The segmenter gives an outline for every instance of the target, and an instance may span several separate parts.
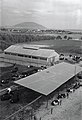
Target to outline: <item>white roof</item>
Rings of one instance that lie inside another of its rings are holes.
[[[16,83],[31,89],[43,94],[46,95],[50,94],[52,92],[64,83],[81,71],[82,71],[82,68],[76,65],[76,66],[71,64],[62,62],[63,63],[60,63],[49,68],[42,71],[29,76],[24,78],[14,82]]]
[[[44,57],[48,57],[46,58],[53,56],[58,56],[58,53],[53,50],[49,49],[43,49],[39,48],[39,46],[37,46],[37,47],[32,45],[33,46],[30,46],[26,45],[28,46],[23,45],[25,46],[21,45],[12,45],[5,50],[3,51],[8,52],[15,53],[27,55],[37,56]]]

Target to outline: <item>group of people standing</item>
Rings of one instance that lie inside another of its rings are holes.
[[[63,94],[63,96],[60,94],[57,95],[62,97],[58,99],[58,105],[61,105],[62,103],[62,98],[67,98],[65,97],[69,98],[69,92],[66,92],[66,94]]]

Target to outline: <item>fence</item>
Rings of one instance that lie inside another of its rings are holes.
[[[37,102],[38,104],[38,100],[43,96],[40,96],[33,101],[27,105],[20,109],[16,112],[5,119],[3,120],[25,120],[26,117],[27,119],[28,120],[32,120],[33,115],[35,110],[35,108],[32,108],[36,106],[36,103],[38,106]]]
[[[23,107],[13,114],[3,120],[43,120],[43,118],[47,115],[51,115],[53,111],[53,108],[49,108],[48,105],[49,103],[49,99],[52,100],[50,99],[52,98],[48,98],[45,96],[40,96],[33,101],[27,105]]]
[[[50,115],[52,114],[53,110],[53,108],[49,108],[48,104],[49,106],[49,102],[50,104],[53,98],[54,100],[54,96],[55,98],[58,93],[57,91],[56,91],[51,94],[53,95],[48,96],[48,97],[43,95],[41,96],[40,96],[30,103],[22,108],[18,110],[18,111],[6,118],[3,120],[43,120],[44,118],[47,114]]]

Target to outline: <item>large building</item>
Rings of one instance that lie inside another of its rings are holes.
[[[40,72],[38,72],[34,74],[21,79],[17,81],[14,82],[16,83],[23,86],[38,92],[42,94],[47,96],[52,93],[52,92],[56,90],[59,91],[57,90],[60,86],[64,86],[64,84],[66,88],[68,84],[68,83],[72,83],[73,81],[73,79],[72,78],[76,76],[74,75],[76,75],[82,71],[82,68],[80,66],[76,65],[68,64],[70,63],[61,62],[61,63],[50,67]],[[74,82],[76,79],[75,77]]]
[[[42,48],[46,46],[42,45],[38,45],[22,44],[15,44],[17,45],[12,45],[5,50],[4,51],[4,60],[5,62],[14,63],[22,65],[26,65],[41,66],[50,66],[52,65],[59,60],[59,55],[56,51],[55,53],[55,50],[50,49],[46,49]]]

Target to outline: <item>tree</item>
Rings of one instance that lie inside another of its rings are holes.
[[[73,37],[68,37],[68,39],[67,40],[73,39],[71,38]]]
[[[56,39],[62,39],[62,37],[61,36],[57,36]]]
[[[65,34],[64,39],[67,39],[67,36]]]
[[[80,39],[82,40],[82,36]]]

